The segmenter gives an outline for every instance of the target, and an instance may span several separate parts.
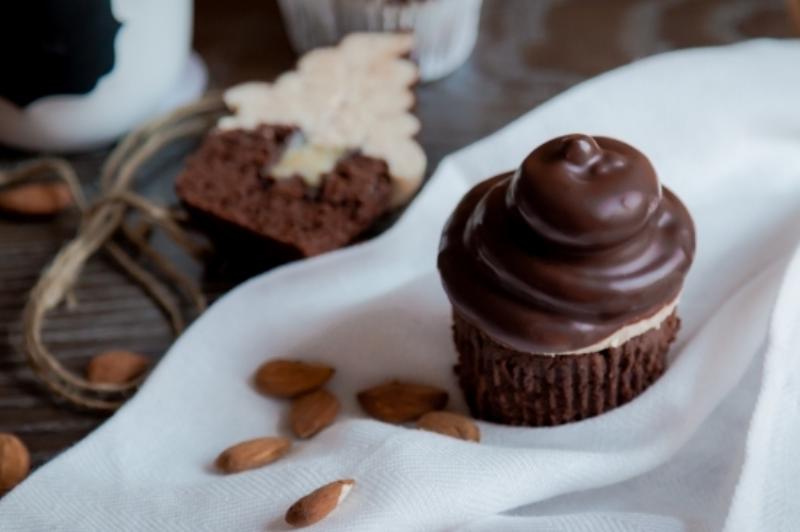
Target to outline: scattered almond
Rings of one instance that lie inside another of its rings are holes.
[[[331,513],[348,495],[355,483],[353,479],[346,479],[333,482],[321,487],[297,501],[288,510],[285,517],[286,522],[295,527],[304,527],[317,523]]]
[[[0,211],[27,216],[51,216],[59,213],[72,205],[73,201],[71,192],[67,184],[62,182],[49,182],[47,183],[31,183],[14,186],[0,190]]]
[[[102,353],[92,358],[87,367],[87,379],[91,382],[97,384],[124,384],[142,375],[150,365],[149,358],[140,354],[128,351],[116,350]]]
[[[224,473],[236,473],[264,466],[276,461],[288,452],[291,447],[291,441],[283,437],[264,437],[242,442],[227,449],[220,454],[215,463],[217,468]]]
[[[268,361],[259,367],[255,375],[255,385],[260,392],[267,395],[283,398],[292,398],[317,389],[323,386],[333,375],[335,370],[329,366],[301,361],[279,360]]]
[[[435,411],[424,414],[417,422],[417,427],[421,429],[468,441],[480,442],[480,430],[473,420],[465,416],[451,412],[441,411]]]
[[[21,440],[12,434],[6,433],[0,433],[0,495],[9,491],[22,481],[28,475],[30,468],[30,457],[29,452]]]
[[[432,386],[395,381],[391,381],[381,385],[359,392],[357,398],[361,406],[367,414],[382,421],[394,423],[402,423],[416,420],[423,415],[431,411],[444,409],[449,399],[447,392]]]
[[[324,389],[320,389],[295,399],[291,404],[290,419],[291,428],[298,438],[309,438],[333,423],[340,409],[340,404],[337,398],[330,392]]]

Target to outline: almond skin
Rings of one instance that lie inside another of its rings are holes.
[[[87,380],[92,383],[99,384],[125,384],[142,375],[149,367],[151,362],[149,358],[140,354],[128,351],[115,350],[102,353],[92,358],[87,367]]]
[[[0,211],[26,216],[52,216],[61,212],[73,204],[73,198],[68,185],[62,182],[50,182],[48,183],[29,183],[0,190]]]
[[[356,482],[351,479],[336,481],[325,485],[300,499],[289,508],[285,516],[286,522],[295,527],[305,527],[317,523],[331,513],[347,496]]]
[[[334,374],[335,370],[327,365],[306,362],[279,359],[269,361],[260,366],[257,371],[254,379],[256,387],[260,392],[266,395],[281,398],[293,398],[322,387]]]
[[[291,447],[291,441],[283,437],[263,437],[242,442],[227,449],[220,454],[215,463],[216,467],[222,472],[227,474],[236,473],[264,466],[276,461],[287,453]]]
[[[465,416],[451,412],[441,411],[433,411],[422,416],[417,422],[417,427],[421,429],[460,439],[467,441],[480,442],[480,430],[473,420]]]
[[[0,433],[0,495],[9,491],[26,478],[30,470],[30,456],[26,447],[20,439],[13,435],[8,433]]]
[[[447,392],[436,387],[418,384],[395,381],[391,381],[358,393],[357,398],[364,411],[372,417],[382,421],[393,423],[402,423],[414,421],[429,412],[443,409],[447,404],[449,397]]]
[[[333,423],[340,410],[340,404],[337,398],[330,392],[324,389],[320,389],[293,400],[290,412],[290,421],[291,427],[296,436],[300,438],[309,438]]]

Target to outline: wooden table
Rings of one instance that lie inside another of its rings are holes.
[[[421,140],[434,166],[445,154],[479,139],[556,94],[585,79],[638,58],[677,48],[724,44],[755,37],[788,37],[792,33],[783,0],[485,0],[480,40],[470,61],[449,78],[420,88],[418,110],[424,126]],[[104,416],[72,409],[53,398],[37,384],[20,351],[19,314],[39,271],[74,229],[74,220],[68,216],[52,222],[20,224],[0,219],[0,432],[15,432],[29,445],[36,466],[77,441],[103,421]],[[80,304],[75,310],[55,312],[44,333],[48,345],[69,367],[82,368],[90,356],[106,348],[123,347],[159,357],[171,343],[170,331],[151,301],[100,257],[89,263],[77,291]],[[250,79],[270,79],[293,65],[294,59],[274,0],[197,0],[195,46],[208,63],[212,86],[219,87]],[[156,169],[143,190],[164,201],[173,201],[169,172]],[[72,158],[89,188],[104,152]],[[224,282],[205,282],[206,289],[216,294],[231,284]],[[18,153],[0,152],[0,161],[11,162],[23,157]]]

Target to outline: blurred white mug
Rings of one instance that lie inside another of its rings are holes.
[[[192,0],[25,0],[0,3],[0,143],[24,149],[54,151],[73,151],[96,147],[109,142],[161,109],[165,100],[185,73],[189,63],[193,12]]]

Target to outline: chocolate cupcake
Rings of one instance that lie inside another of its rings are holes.
[[[246,248],[249,255],[259,257],[258,262],[276,262],[315,255],[343,246],[357,239],[384,214],[407,203],[420,186],[426,167],[426,156],[414,138],[421,125],[410,111],[414,103],[413,87],[419,77],[416,66],[405,58],[413,45],[409,35],[371,34],[352,34],[337,47],[318,49],[300,58],[297,70],[280,76],[274,83],[246,83],[227,90],[224,99],[233,114],[222,118],[177,178],[176,187],[179,198],[223,247]]]
[[[305,52],[313,48],[332,44],[351,32],[409,32],[415,36],[414,59],[420,65],[423,81],[438,79],[452,72],[468,58],[477,40],[482,0],[279,0],[283,15],[292,44],[298,52]]]
[[[438,260],[443,285],[453,306],[453,335],[459,355],[458,378],[470,408],[476,417],[505,424],[538,426],[563,424],[600,414],[635,398],[664,373],[669,348],[681,324],[675,312],[685,276],[693,259],[695,244],[693,221],[678,197],[661,185],[651,164],[641,152],[615,139],[570,134],[550,141],[534,150],[515,172],[503,174],[478,184],[463,198],[444,229]]]

